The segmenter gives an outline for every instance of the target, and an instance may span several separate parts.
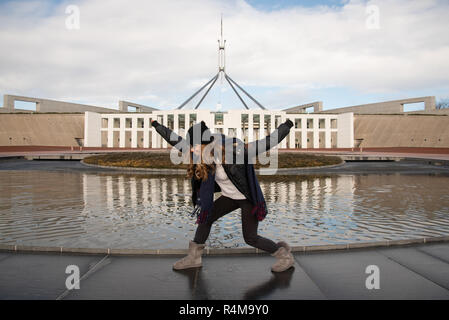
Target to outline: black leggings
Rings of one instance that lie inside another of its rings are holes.
[[[240,200],[235,200],[225,196],[220,196],[214,203],[213,209],[208,218],[208,222],[198,225],[195,235],[194,240],[197,244],[204,244],[209,235],[211,227],[214,222],[228,213],[236,209],[241,208],[242,230],[244,239],[247,244],[254,247],[268,252],[273,254],[279,247],[273,241],[262,237],[257,234],[258,222],[257,217],[251,213],[252,207],[251,202],[246,199]]]

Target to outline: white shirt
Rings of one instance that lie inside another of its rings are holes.
[[[239,191],[228,177],[222,165],[220,164],[216,164],[215,179],[215,180],[219,186],[220,186],[222,195],[236,200],[246,199],[246,197]]]

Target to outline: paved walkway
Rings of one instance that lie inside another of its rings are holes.
[[[41,254],[0,252],[0,299],[180,299],[212,299],[216,300],[229,299],[385,299],[449,299],[449,243],[439,243],[404,247],[333,251],[295,254],[295,267],[283,273],[274,274],[269,271],[274,258],[269,255],[248,255],[208,256],[204,258],[202,268],[174,272],[170,266],[180,257],[176,256],[126,256]],[[69,274],[64,273],[68,265],[77,265],[80,271],[80,289],[67,291],[65,284]],[[376,265],[379,271],[379,289],[366,289],[367,278],[374,275],[366,273],[367,266]]]

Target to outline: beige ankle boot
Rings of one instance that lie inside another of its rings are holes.
[[[187,256],[179,260],[173,265],[173,269],[178,270],[186,269],[188,268],[201,267],[202,265],[202,261],[201,256],[203,252],[205,245],[203,244],[198,244],[190,240],[189,245],[189,251]]]
[[[277,260],[274,264],[271,269],[274,272],[282,272],[288,269],[294,265],[294,259],[292,254],[290,253],[291,249],[289,245],[287,243],[283,242],[279,242],[277,245],[281,247],[275,252],[271,255],[277,258]]]

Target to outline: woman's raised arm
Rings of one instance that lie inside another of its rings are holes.
[[[248,144],[248,149],[247,151],[249,156],[255,156],[260,154],[266,152],[278,144],[288,135],[293,124],[291,120],[287,119],[287,121],[283,123],[276,129],[270,134],[263,139],[258,140],[252,142]]]
[[[159,123],[155,120],[151,121],[151,123],[155,129],[162,137],[165,140],[171,145],[178,149],[178,150],[182,152],[186,150],[185,148],[189,148],[189,144],[187,141],[170,129]]]

